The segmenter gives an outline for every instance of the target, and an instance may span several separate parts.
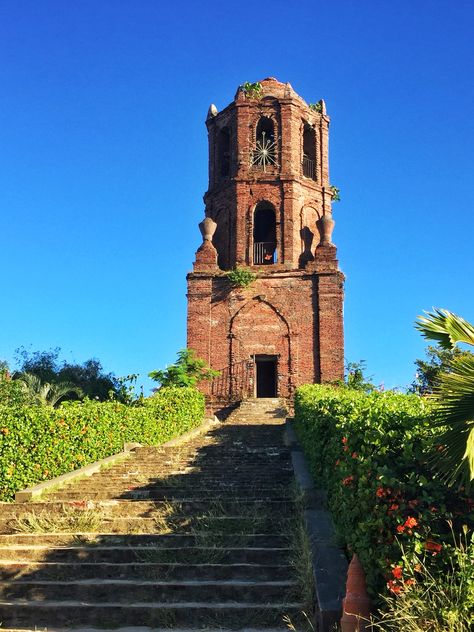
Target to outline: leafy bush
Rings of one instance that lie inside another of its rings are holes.
[[[402,558],[405,564],[403,570],[396,567],[395,572],[399,578],[391,595],[385,597],[382,612],[376,619],[371,630],[380,630],[384,632],[403,630],[409,632],[468,632],[472,631],[474,624],[474,542],[472,536],[468,537],[467,530],[459,539],[455,535],[450,550],[449,563],[444,574],[432,575],[422,556],[417,561],[408,559],[402,554]]]
[[[123,442],[137,441],[147,445],[158,445],[200,424],[204,414],[204,396],[193,388],[166,387],[153,396],[144,400],[141,406],[127,406],[116,401],[98,402],[87,400],[83,402],[66,402],[57,409],[28,405],[0,406],[0,500],[11,500],[18,490],[57,476],[123,450]]]
[[[349,550],[357,553],[366,572],[369,591],[374,598],[384,587],[395,588],[393,569],[404,568],[398,543],[402,544],[406,558],[427,553],[430,573],[443,573],[449,560],[449,543],[451,532],[447,521],[451,520],[456,533],[460,533],[464,524],[474,527],[474,500],[460,492],[456,494],[446,488],[439,479],[433,478],[429,460],[436,450],[439,432],[430,422],[431,402],[415,395],[374,392],[369,394],[344,388],[340,389],[328,386],[311,385],[298,388],[295,399],[295,426],[317,483],[328,490],[328,501],[339,536]]]
[[[227,272],[226,275],[230,282],[232,286],[237,287],[247,287],[253,283],[256,280],[257,276],[256,274],[245,268],[237,267],[231,271]]]
[[[194,349],[183,349],[178,352],[178,360],[172,365],[163,370],[155,370],[149,373],[149,377],[158,382],[162,386],[175,386],[179,387],[194,386],[202,381],[209,380],[219,375],[219,372],[210,368],[203,359],[196,357]]]

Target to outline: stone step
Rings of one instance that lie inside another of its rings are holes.
[[[256,627],[281,624],[283,615],[288,615],[292,618],[297,617],[304,605],[298,602],[265,603],[259,602],[194,602],[186,601],[174,603],[151,602],[146,604],[137,603],[125,604],[115,601],[104,604],[96,601],[86,603],[78,601],[51,601],[47,600],[34,602],[23,600],[9,600],[0,602],[0,620],[5,627],[47,627],[49,632],[51,623],[57,627],[98,626],[102,628],[113,628],[131,625],[176,627],[185,624],[204,626],[230,626],[234,629],[244,629],[249,626]]]
[[[2,560],[41,562],[39,561],[60,562],[105,562],[114,563],[139,562],[162,563],[198,563],[215,562],[269,564],[286,564],[291,553],[291,549],[286,547],[214,546],[163,547],[143,546],[66,546],[54,548],[32,545],[24,546],[12,545],[1,550],[0,555]]]
[[[152,517],[160,515],[165,510],[167,514],[182,515],[190,515],[211,510],[212,506],[208,499],[196,500],[165,501],[141,500],[102,500],[94,501],[86,500],[66,502],[59,500],[49,502],[47,498],[43,501],[17,504],[5,503],[0,507],[0,515],[5,519],[21,515],[27,512],[44,512],[50,515],[55,512],[64,513],[64,509],[81,511],[90,510],[100,510],[107,516],[129,516]],[[281,516],[282,514],[294,511],[295,501],[288,499],[273,499],[247,498],[226,499],[217,503],[222,514],[236,515],[251,511],[259,511],[261,515],[265,514]]]
[[[200,512],[208,511],[213,507],[208,499],[196,500],[163,501],[143,500],[101,500],[95,501],[85,500],[68,502],[59,500],[51,501],[46,500],[17,504],[5,503],[0,508],[0,514],[4,518],[18,516],[28,511],[41,512],[62,512],[64,508],[82,511],[99,509],[110,516],[143,516],[150,517],[159,515],[164,509],[168,513],[172,512],[176,515],[185,515]],[[253,509],[257,509],[261,512],[279,514],[292,511],[295,505],[295,501],[286,498],[281,500],[275,499],[267,500],[259,498],[234,498],[217,503],[222,514],[237,515],[242,512],[235,510],[240,509],[247,511]]]
[[[231,579],[238,580],[269,581],[284,580],[291,576],[293,569],[290,565],[237,563],[231,564],[207,563],[199,564],[130,562],[126,563],[90,562],[35,562],[31,563],[14,560],[0,560],[0,581],[10,581],[21,579],[33,578],[37,580],[67,579],[72,577],[76,580],[83,579],[98,579],[102,578],[117,579],[158,579],[171,581],[200,579],[205,580],[226,580]]]
[[[51,501],[58,500],[70,501],[87,499],[92,501],[118,498],[123,499],[137,500],[146,499],[164,501],[182,501],[194,500],[201,501],[205,500],[222,501],[226,502],[230,499],[239,498],[249,500],[279,500],[293,497],[291,490],[286,491],[279,488],[264,488],[260,490],[253,488],[245,494],[245,490],[213,490],[196,488],[180,489],[169,488],[164,490],[156,487],[139,487],[122,490],[118,488],[96,490],[80,488],[76,490],[63,490],[49,493],[44,497]]]
[[[13,582],[0,582],[0,600],[12,600],[21,599],[33,601],[56,600],[60,595],[61,601],[91,601],[106,602],[113,601],[127,604],[139,602],[144,603],[160,601],[169,603],[187,601],[205,601],[209,604],[216,602],[260,601],[264,602],[285,601],[296,586],[294,581],[283,580],[273,581],[225,580],[216,581],[206,580],[190,580],[178,582],[154,580],[133,580],[99,579],[56,581],[40,581],[33,578],[30,580],[17,580]]]
[[[284,489],[290,487],[292,483],[290,476],[271,479],[260,479],[252,481],[230,479],[226,481],[215,479],[201,479],[197,477],[186,480],[182,475],[178,477],[169,477],[161,479],[154,477],[150,477],[146,480],[142,478],[115,477],[115,478],[88,480],[81,482],[80,486],[76,483],[61,489],[77,489],[94,491],[98,488],[109,490],[119,488],[127,490],[132,487],[137,488],[155,489],[169,493],[174,491],[193,490],[200,490],[212,492],[231,492],[236,493],[241,492],[246,494],[250,491],[255,490],[259,491],[267,489]]]
[[[165,533],[169,531],[178,532],[207,529],[212,532],[241,533],[268,533],[276,530],[285,531],[292,527],[292,517],[278,519],[271,517],[259,516],[257,511],[256,515],[248,516],[189,515],[185,516],[173,516],[161,519],[157,524],[157,518],[127,517],[105,518],[100,521],[100,527],[103,532],[114,534],[154,534],[158,532]],[[13,518],[0,519],[0,534],[11,534],[26,531],[27,526],[22,526]],[[70,530],[63,529],[64,533],[70,534]]]
[[[204,531],[197,533],[178,533],[121,535],[105,533],[77,532],[73,534],[57,533],[23,533],[0,536],[0,558],[6,558],[5,551],[9,551],[15,547],[50,547],[99,546],[103,547],[118,546],[143,546],[165,548],[188,547],[200,546],[204,542],[213,540],[223,547],[228,542],[230,546],[275,547],[287,546],[291,539],[291,535],[270,533],[264,534],[235,534]]]
[[[141,626],[128,626],[126,627],[118,627],[112,628],[113,632],[170,632],[170,628]],[[220,627],[218,628],[210,627],[206,625],[205,632],[262,632],[262,628],[245,627],[245,629],[237,628]],[[112,629],[110,628],[84,627],[78,627],[74,626],[74,632],[105,632]],[[179,626],[172,628],[177,632],[203,632],[203,627],[197,628]],[[1,627],[2,632],[38,632],[37,628],[33,629],[23,628],[7,628]],[[278,627],[265,627],[263,632],[288,632],[288,625],[282,625]],[[71,628],[53,627],[47,626],[47,632],[71,632]]]

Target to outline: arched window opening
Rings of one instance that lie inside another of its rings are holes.
[[[253,263],[256,265],[270,265],[277,262],[276,239],[276,218],[275,211],[272,205],[266,202],[262,202],[257,205],[254,214],[254,223],[253,236],[254,240]]]
[[[316,180],[316,139],[315,130],[307,124],[305,124],[303,134],[303,160],[302,167],[304,176],[311,179]]]
[[[254,151],[252,153],[252,166],[266,171],[267,168],[272,165],[276,165],[276,145],[273,119],[266,117],[261,117],[258,123],[256,131],[256,142]]]
[[[220,177],[228,177],[230,173],[230,131],[228,127],[224,127],[219,131],[218,136],[218,172]]]

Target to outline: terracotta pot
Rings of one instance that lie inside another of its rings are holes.
[[[370,600],[367,593],[365,573],[356,554],[354,554],[348,569],[346,591],[346,595],[343,601],[343,615],[341,619],[341,628],[342,632],[362,632],[369,629],[368,626],[371,610]]]

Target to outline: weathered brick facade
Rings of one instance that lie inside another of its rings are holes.
[[[328,119],[323,101],[310,108],[289,86],[270,78],[262,81],[260,94],[253,94],[239,88],[233,102],[220,113],[211,105],[206,123],[209,135],[209,189],[204,196],[207,220],[202,228],[204,240],[197,252],[193,272],[188,275],[188,345],[213,368],[221,370],[221,377],[213,384],[214,395],[235,398],[246,396],[291,396],[295,387],[303,383],[331,381],[343,377],[343,274],[338,268],[336,249],[331,240],[333,226],[328,166]],[[225,272],[237,267],[247,267],[257,274],[257,279],[247,288],[233,288]],[[208,393],[211,386],[204,383],[203,390]]]

